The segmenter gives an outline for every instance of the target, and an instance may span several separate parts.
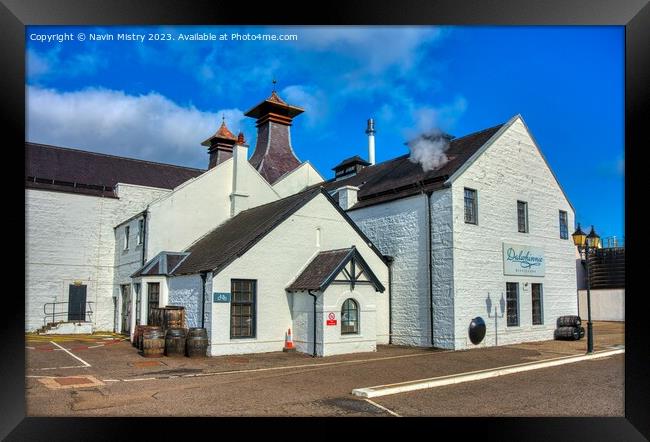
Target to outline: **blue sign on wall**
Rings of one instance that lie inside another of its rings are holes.
[[[224,293],[214,292],[213,294],[213,298],[214,302],[223,303],[227,303],[231,302],[231,293]]]

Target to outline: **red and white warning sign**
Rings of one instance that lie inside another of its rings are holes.
[[[336,315],[334,312],[330,312],[328,315],[328,320],[327,318],[326,325],[328,326],[337,325]]]

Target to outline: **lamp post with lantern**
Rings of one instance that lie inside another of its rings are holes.
[[[593,334],[591,316],[590,289],[589,255],[599,248],[600,248],[601,237],[596,234],[592,224],[590,233],[587,235],[582,231],[579,223],[577,229],[572,235],[573,241],[576,247],[577,247],[582,259],[586,262],[587,286],[587,306],[588,312],[587,335],[587,354],[593,354]],[[584,259],[582,257],[584,252]]]

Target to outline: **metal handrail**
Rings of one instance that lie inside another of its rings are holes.
[[[55,323],[57,317],[64,316],[64,314],[67,319],[69,302],[61,301],[63,302],[53,302],[45,303],[43,307],[44,317],[44,325],[47,325],[49,318],[51,323]],[[87,321],[92,321],[92,316],[94,312],[91,305],[95,303],[91,301],[83,303],[79,303],[80,306],[86,304],[86,309],[84,313]],[[66,307],[58,312],[56,306],[62,304],[66,306]],[[48,312],[48,307],[51,307],[51,312]]]

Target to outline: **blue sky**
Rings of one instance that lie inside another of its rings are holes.
[[[307,110],[293,122],[292,144],[300,160],[308,160],[327,178],[332,176],[331,168],[343,158],[357,154],[367,157],[366,118],[374,117],[377,129],[376,160],[380,162],[408,152],[404,142],[417,133],[437,127],[453,135],[460,136],[508,121],[514,114],[522,115],[576,210],[576,219],[584,225],[594,224],[600,236],[624,236],[624,27],[339,27],[113,27],[29,26],[26,31],[27,65],[27,140],[201,168],[207,167],[207,155],[200,143],[216,131],[223,115],[232,131],[243,130],[253,150],[255,135],[254,121],[242,113],[271,94],[273,78],[277,79],[276,91],[287,101]],[[231,34],[298,35],[295,41],[234,41]],[[118,33],[171,34],[175,41],[117,41]],[[197,33],[227,34],[227,41],[177,41],[179,33]],[[40,41],[35,38],[66,33],[73,35],[73,41]],[[114,41],[89,41],[89,34],[114,35]],[[78,33],[84,33],[86,41],[78,41]]]

